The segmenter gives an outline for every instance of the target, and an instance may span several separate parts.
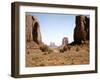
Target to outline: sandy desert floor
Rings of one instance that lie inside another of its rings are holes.
[[[27,48],[26,53],[26,67],[31,67],[46,66],[50,66],[65,65],[74,65],[85,64],[89,64],[89,44],[85,44],[81,45],[75,45],[70,47],[70,49],[64,52],[61,52],[57,49],[59,48],[52,48],[52,52],[43,52],[39,49],[38,48],[36,49],[31,48]]]

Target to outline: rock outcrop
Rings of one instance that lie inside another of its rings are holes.
[[[89,18],[87,16],[79,15],[80,16],[76,16],[76,25],[74,31],[74,42],[77,43],[81,43],[83,41],[89,40]]]
[[[42,41],[41,35],[39,22],[37,18],[35,16],[27,15],[26,16],[26,42],[32,42],[32,41],[38,44],[40,44]]]
[[[64,46],[68,45],[68,38],[66,37],[64,37],[62,41],[62,46]]]

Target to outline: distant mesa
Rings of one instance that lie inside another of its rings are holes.
[[[57,47],[54,42],[50,42],[50,46],[48,47],[53,48],[57,48]]]
[[[38,19],[34,16],[28,15],[26,15],[26,41],[28,42],[32,42],[32,41],[36,43],[37,44],[41,44],[42,43],[42,39],[41,34],[40,27]]]
[[[89,41],[89,20],[90,20],[87,16],[79,15],[77,16],[76,17],[76,23],[75,21],[76,25],[74,31],[74,35],[73,33],[74,39],[74,43],[81,43],[83,41]]]

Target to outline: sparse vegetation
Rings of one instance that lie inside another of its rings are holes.
[[[30,54],[28,50],[27,54]]]
[[[44,45],[40,47],[40,50],[43,52],[48,52],[43,54],[46,55],[48,53],[49,54],[53,52],[54,51],[47,46],[48,45]]]
[[[50,49],[48,50],[48,54],[52,53],[54,51]]]
[[[49,53],[45,52],[42,54],[45,55]]]
[[[45,66],[45,64],[41,63],[40,66]]]
[[[64,47],[60,49],[61,54],[62,53],[68,50],[68,48],[69,47],[65,46]]]
[[[41,51],[44,52],[48,52],[49,48],[47,45],[42,45],[40,48]]]
[[[63,53],[65,51],[62,49],[60,49],[60,52]]]
[[[38,57],[32,57],[32,60],[34,60],[38,59]]]
[[[67,47],[69,51],[71,48],[71,46],[69,45]]]
[[[64,51],[67,51],[68,49],[67,45],[66,47],[65,45],[63,48]]]
[[[79,47],[77,47],[76,49],[77,53],[79,51]]]

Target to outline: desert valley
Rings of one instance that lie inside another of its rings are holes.
[[[75,20],[76,22],[75,21],[75,26],[74,30],[71,30],[74,32],[73,37],[73,42],[69,43],[68,38],[69,37],[63,37],[62,40],[62,44],[60,46],[56,46],[54,42],[51,42],[50,45],[45,44],[42,40],[42,36],[40,28],[41,27],[38,21],[38,18],[34,16],[30,15],[26,15],[26,36],[25,34],[26,38],[26,54],[25,52],[26,56],[25,55],[26,59],[26,67],[31,67],[48,66],[53,66],[70,65],[76,65],[89,64],[89,17],[82,15],[81,15],[76,16]]]

